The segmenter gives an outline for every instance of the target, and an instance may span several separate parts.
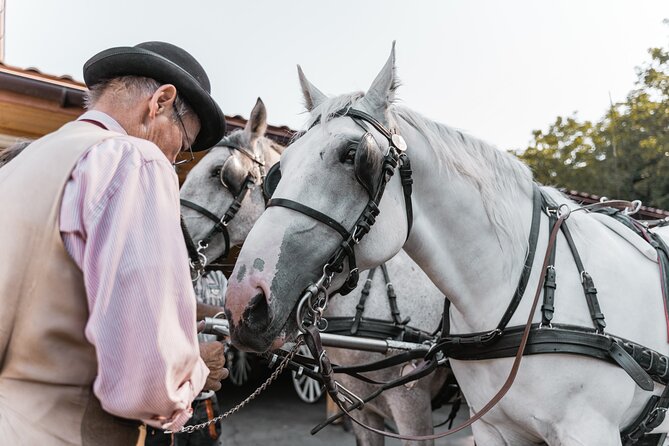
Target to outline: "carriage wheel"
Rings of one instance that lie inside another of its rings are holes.
[[[248,358],[246,352],[231,349],[230,348],[226,354],[226,364],[229,371],[229,379],[235,386],[241,386],[247,382],[249,378],[249,373],[251,369],[251,366]]]
[[[292,379],[294,387],[299,398],[306,403],[314,403],[318,401],[322,395],[323,391],[319,382],[311,378],[304,375],[298,376],[297,372],[293,371],[292,374]],[[313,357],[312,356],[307,346],[303,345],[298,349],[298,354],[309,357]]]

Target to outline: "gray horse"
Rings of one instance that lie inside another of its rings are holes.
[[[232,133],[206,155],[190,172],[181,189],[181,198],[198,204],[217,216],[222,216],[230,206],[243,180],[249,176],[253,178],[250,191],[241,203],[240,209],[227,227],[231,245],[238,245],[242,243],[256,220],[265,209],[265,201],[261,189],[264,173],[278,161],[283,148],[264,136],[267,127],[265,106],[259,98],[245,128]],[[414,435],[432,433],[431,400],[440,390],[446,379],[447,371],[442,369],[408,387],[402,386],[384,393],[356,414],[362,422],[381,428],[385,420],[394,421],[400,433]],[[402,318],[411,317],[409,325],[431,332],[439,326],[445,298],[407,255],[402,252],[387,263],[389,274],[397,291],[397,302]],[[364,318],[392,321],[383,275],[379,271],[375,276],[365,305]],[[337,296],[332,299],[327,314],[329,318],[354,315],[364,284],[362,279],[360,285],[349,296]],[[196,243],[211,231],[213,222],[200,212],[183,206],[182,211],[188,229]],[[356,365],[382,359],[383,355],[359,351],[328,349],[332,362],[342,365]],[[343,375],[337,375],[341,382],[360,396],[365,396],[374,390],[374,386]],[[358,445],[382,445],[384,438],[354,426]],[[401,365],[367,375],[378,381],[392,380],[407,372]],[[209,259],[219,257],[225,250],[224,238],[216,235],[207,246],[206,255]]]
[[[266,171],[278,161],[284,147],[264,136],[267,128],[266,108],[259,97],[244,129],[234,131],[227,136],[192,168],[180,190],[181,199],[200,205],[220,219],[226,212],[243,187],[250,188],[232,222],[227,228],[231,246],[241,245],[253,225],[265,208],[262,185]],[[214,222],[200,211],[182,206],[182,214],[189,232],[196,243],[204,238],[212,229]],[[223,237],[219,234],[213,238],[205,252],[206,257],[213,260],[224,254],[225,248]]]

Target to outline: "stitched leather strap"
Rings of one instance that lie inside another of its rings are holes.
[[[292,200],[281,198],[272,198],[267,202],[267,207],[276,206],[284,207],[298,212],[308,216],[320,222],[325,224],[339,233],[345,241],[349,238],[349,231],[338,222],[332,218],[325,214],[312,208]]]
[[[495,332],[501,335],[515,312],[525,292],[528,281],[532,271],[540,227],[541,208],[542,206],[541,193],[537,184],[533,182],[533,208],[527,255],[519,282],[513,297],[498,325]]]
[[[361,294],[359,302],[356,306],[356,313],[352,324],[350,330],[350,335],[356,335],[358,331],[362,318],[365,307],[366,300],[369,296],[372,283],[376,268],[372,268],[368,273],[366,281]]]

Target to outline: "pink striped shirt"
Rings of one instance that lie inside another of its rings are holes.
[[[191,402],[202,388],[209,371],[200,357],[196,333],[195,298],[187,263],[187,254],[179,223],[179,193],[178,180],[172,165],[154,143],[128,136],[108,139],[90,148],[77,163],[65,188],[60,214],[60,230],[66,249],[83,272],[90,314],[85,334],[96,350],[98,371],[93,390],[106,411],[124,418],[140,419],[153,426],[174,429],[181,427],[191,416]],[[95,111],[88,111],[79,118],[96,120],[115,132],[127,133],[111,116]]]

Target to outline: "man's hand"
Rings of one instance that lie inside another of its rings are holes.
[[[210,305],[199,302],[196,305],[196,320],[201,320],[207,317],[213,317],[217,314],[224,311],[224,307],[214,306]]]
[[[229,376],[229,372],[225,367],[225,360],[224,345],[218,341],[199,343],[201,357],[204,361],[210,371],[203,390],[211,390],[216,391],[221,388],[221,381]]]

